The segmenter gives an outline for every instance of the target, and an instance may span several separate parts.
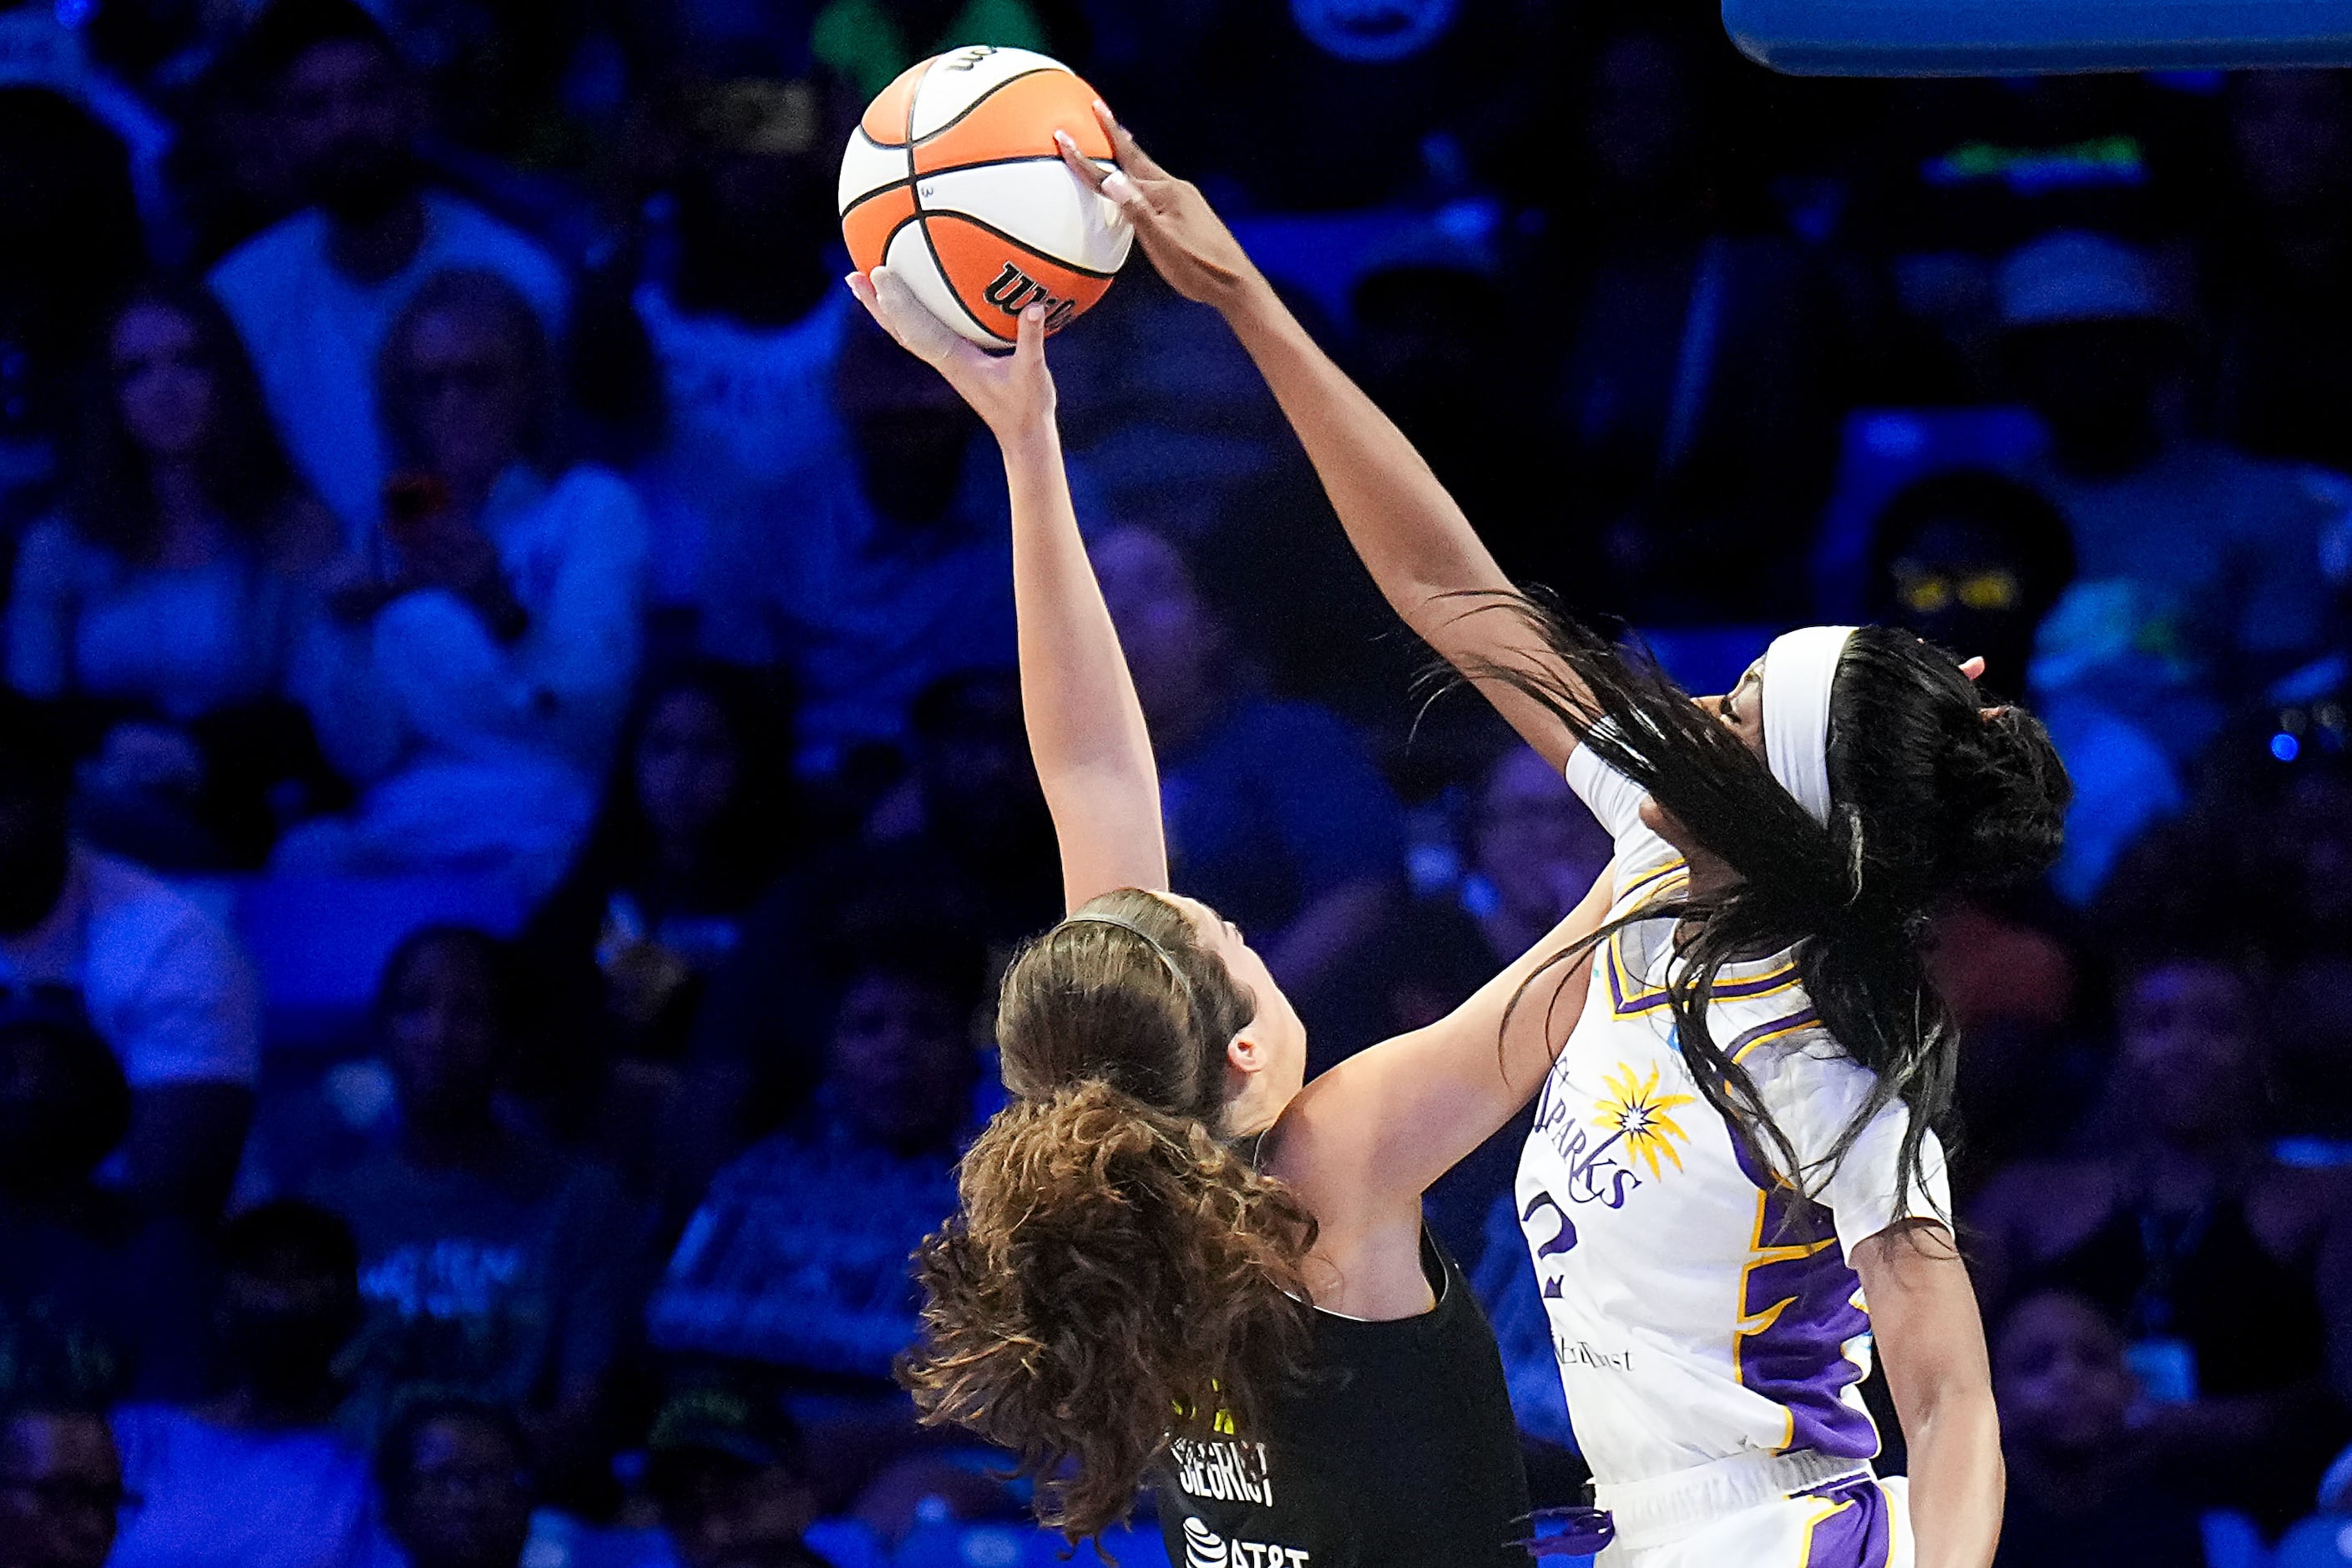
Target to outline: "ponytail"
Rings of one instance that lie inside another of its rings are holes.
[[[1157,1109],[1096,1076],[1010,1105],[992,1121],[960,1165],[961,1212],[919,1251],[919,1274],[928,1297],[920,1344],[901,1358],[898,1373],[928,1426],[959,1425],[1018,1456],[1018,1473],[1035,1482],[1038,1518],[1076,1542],[1118,1522],[1170,1439],[1261,1429],[1269,1400],[1301,1372],[1309,1313],[1302,1262],[1316,1236],[1315,1220],[1282,1184],[1259,1173],[1197,1117]]]

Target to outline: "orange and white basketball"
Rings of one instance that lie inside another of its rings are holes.
[[[1133,233],[1115,204],[1092,192],[1061,162],[1053,137],[1057,128],[1069,133],[1084,154],[1108,166],[1113,152],[1092,110],[1093,89],[1064,65],[1034,51],[977,46],[939,55],[909,68],[868,105],[844,156],[837,195],[852,264],[862,273],[887,263],[929,310],[968,339],[992,348],[1012,343],[1022,310],[1034,301],[1047,306],[1046,331],[1056,331],[1103,296],[1129,252]]]

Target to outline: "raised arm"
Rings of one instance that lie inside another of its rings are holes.
[[[887,268],[877,268],[871,278],[852,275],[850,289],[899,343],[939,370],[996,436],[1005,464],[1012,502],[1014,590],[1023,706],[1032,752],[1057,835],[1066,907],[1072,910],[1100,894],[1126,886],[1165,890],[1168,879],[1156,767],[1142,712],[1076,521],[1055,418],[1055,392],[1044,355],[1043,307],[1024,311],[1012,355],[989,355],[938,321]]]
[[[1605,869],[1585,899],[1548,934],[1439,1022],[1382,1042],[1339,1063],[1308,1084],[1284,1116],[1280,1173],[1300,1188],[1328,1236],[1405,1219],[1417,1226],[1423,1192],[1507,1124],[1546,1080],[1557,1052],[1582,1012],[1592,968],[1591,952],[1570,953],[1605,923],[1612,900],[1614,866]]]
[[[1415,633],[1482,689],[1501,714],[1554,766],[1562,766],[1577,742],[1559,717],[1505,684],[1480,678],[1493,667],[1543,672],[1570,690],[1580,689],[1566,668],[1498,596],[1513,587],[1447,491],[1395,424],[1317,346],[1195,187],[1161,171],[1098,101],[1094,110],[1112,139],[1118,168],[1108,175],[1062,136],[1065,162],[1121,206],[1147,254],[1177,292],[1219,310],[1261,372],[1306,450],[1355,549],[1388,601]]]

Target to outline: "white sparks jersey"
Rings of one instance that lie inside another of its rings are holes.
[[[1862,1462],[1876,1455],[1879,1436],[1858,1394],[1870,1358],[1870,1324],[1859,1281],[1846,1263],[1852,1247],[1904,1216],[1948,1217],[1950,1206],[1939,1145],[1923,1146],[1923,1182],[1898,1202],[1895,1172],[1908,1111],[1897,1101],[1883,1110],[1832,1171],[1825,1158],[1873,1087],[1870,1072],[1843,1054],[1819,1024],[1790,953],[1724,969],[1707,1014],[1710,1037],[1748,1071],[1801,1161],[1815,1201],[1809,1219],[1791,1224],[1789,1190],[1745,1155],[1726,1121],[1706,1103],[1680,1054],[1664,987],[1673,948],[1671,921],[1632,924],[1598,949],[1585,1007],[1542,1089],[1515,1188],[1578,1441],[1601,1486],[1649,1480],[1730,1456],[1807,1449]],[[1641,790],[1580,747],[1569,763],[1568,780],[1616,839],[1618,877],[1611,919],[1677,893],[1686,876],[1679,854],[1640,822]]]

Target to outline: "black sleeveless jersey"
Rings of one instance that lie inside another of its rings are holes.
[[[1179,1440],[1155,1468],[1153,1482],[1167,1551],[1173,1568],[1495,1568],[1530,1561],[1516,1542],[1528,1535],[1529,1498],[1496,1342],[1462,1272],[1432,1234],[1423,1230],[1423,1265],[1438,1300],[1433,1310],[1410,1319],[1370,1323],[1318,1311],[1314,1315],[1307,1379],[1270,1411],[1265,1431],[1222,1433],[1213,1441]]]

